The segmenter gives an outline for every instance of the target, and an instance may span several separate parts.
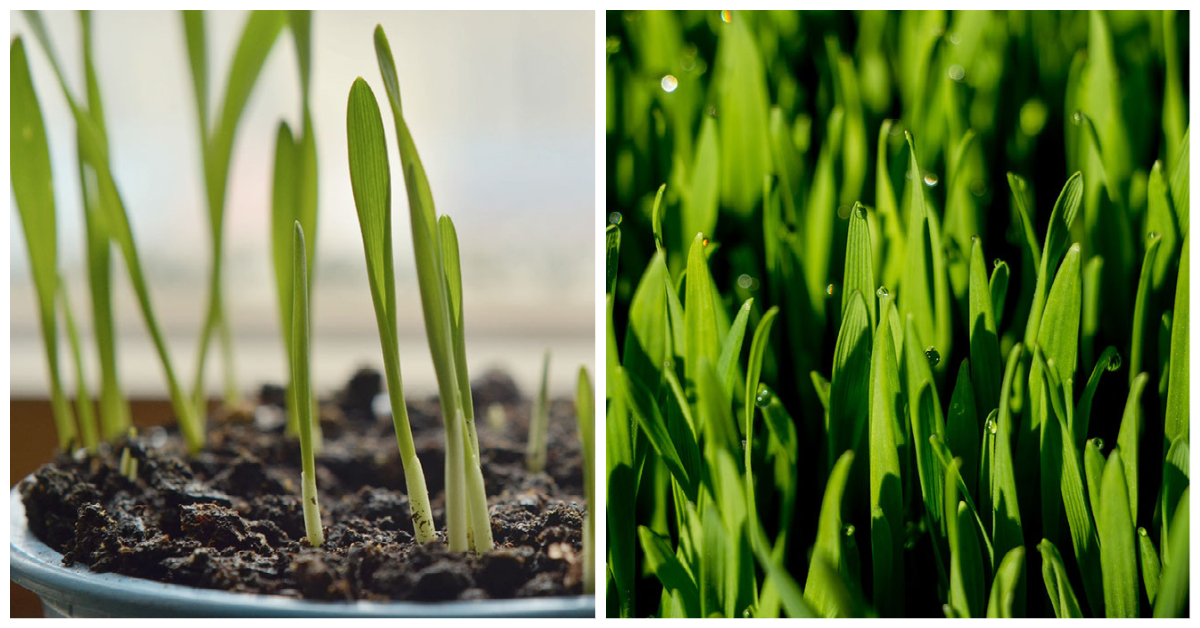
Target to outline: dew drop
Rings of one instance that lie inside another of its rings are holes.
[[[622,220],[622,213],[613,211],[609,214],[608,219],[610,224],[616,225],[620,225]]]
[[[854,210],[858,217],[865,219],[867,216],[867,211],[865,206],[860,203],[856,202],[854,208]]]
[[[755,399],[756,405],[760,408],[764,408],[768,406],[772,400],[772,393],[764,385],[759,391]]]
[[[1160,234],[1156,232],[1150,232],[1148,235],[1148,239],[1152,241],[1160,239]]]
[[[754,281],[754,279],[747,274],[742,274],[738,277],[737,282],[738,286],[744,289],[750,289],[750,288]]]
[[[848,219],[851,214],[851,206],[846,205],[842,205],[838,207],[837,212],[838,217],[842,219]]]
[[[889,290],[885,286],[880,286],[877,290],[876,294],[880,299],[886,298],[890,296]]]
[[[935,187],[938,183],[938,178],[936,174],[929,172],[925,173],[923,178],[926,185],[931,187]]]
[[[827,296],[833,296],[836,291],[835,285],[831,283],[827,286],[826,291]]]
[[[1072,114],[1072,120],[1075,125],[1081,125],[1083,120],[1083,114],[1077,110]]]
[[[747,446],[747,442],[744,438],[742,441],[741,439],[741,446],[743,450],[745,450]]]
[[[747,607],[743,612],[743,618],[751,618],[752,616],[751,608]]]
[[[1099,450],[1103,450],[1104,443],[1102,439],[1098,437],[1095,437],[1089,442]]]
[[[998,429],[997,422],[993,419],[988,419],[986,423],[986,428],[990,434],[996,434]]]
[[[721,10],[721,18],[723,22],[727,23],[731,23],[733,18],[733,12],[730,10]]]
[[[717,117],[717,109],[714,107],[709,107],[707,110],[707,114],[712,117]]]
[[[702,246],[707,247],[709,243],[709,239],[708,238],[704,238],[702,242]]]
[[[940,354],[934,346],[928,346],[925,351],[925,355],[931,367],[937,365],[940,361]]]
[[[951,44],[956,45],[961,44],[961,35],[953,32],[948,34],[948,40]]]
[[[844,535],[848,537],[854,536],[855,532],[855,526],[852,524],[845,524],[842,530]]]
[[[678,80],[672,75],[665,75],[661,81],[661,86],[664,91],[670,93],[675,91],[678,86]]]
[[[1115,353],[1106,366],[1106,370],[1109,372],[1114,372],[1120,369],[1122,365],[1122,361],[1121,357],[1119,353]]]
[[[948,73],[950,78],[955,81],[962,81],[965,75],[965,71],[963,67],[959,65],[952,65],[949,69]]]

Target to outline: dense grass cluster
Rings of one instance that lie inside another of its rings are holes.
[[[1188,612],[1188,263],[1187,18],[1170,12],[753,13],[727,12],[609,12],[607,50],[607,589],[609,616],[1181,616]]]

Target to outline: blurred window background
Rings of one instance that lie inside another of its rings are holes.
[[[314,386],[323,393],[341,385],[358,365],[382,366],[361,241],[348,173],[345,124],[347,95],[354,78],[363,75],[381,100],[392,168],[393,231],[402,369],[407,390],[423,395],[436,390],[416,282],[406,199],[387,102],[373,48],[374,24],[384,25],[396,60],[405,110],[426,167],[439,212],[453,216],[461,243],[468,356],[473,377],[492,365],[508,371],[527,394],[535,389],[544,349],[552,349],[551,388],[559,394],[573,390],[574,373],[582,363],[594,372],[594,110],[594,12],[581,12],[318,12],[313,15],[312,105],[320,175],[312,341]],[[115,171],[149,280],[153,303],[183,382],[191,382],[206,298],[210,242],[196,114],[181,15],[177,12],[94,12],[94,49]],[[235,340],[236,373],[245,391],[286,379],[268,237],[275,134],[281,118],[298,129],[300,88],[291,32],[285,29],[272,49],[237,130],[226,202],[225,301]],[[99,378],[90,326],[81,202],[75,159],[74,124],[48,62],[22,14],[13,11],[9,37],[24,36],[49,136],[59,225],[59,260],[88,357],[93,395]],[[10,210],[11,395],[42,396],[48,387],[27,253],[15,207]],[[119,368],[124,389],[134,396],[161,396],[165,382],[118,253],[113,264]],[[210,104],[223,97],[228,68],[248,13],[212,11],[206,15]],[[42,13],[74,93],[83,92],[79,19],[75,12]],[[213,395],[221,387],[219,348],[212,346],[207,381]],[[66,343],[61,341],[63,381],[74,390]]]

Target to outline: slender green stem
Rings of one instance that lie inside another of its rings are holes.
[[[548,374],[551,354],[548,349],[544,355],[541,382],[539,393],[535,399],[531,414],[526,453],[526,468],[533,473],[539,473],[545,469],[548,425]]]
[[[298,220],[294,228],[293,303],[291,367],[293,403],[299,412],[298,417],[302,462],[302,496],[306,533],[310,546],[319,547],[324,543],[318,500],[312,433],[313,415],[309,367],[309,329],[307,277],[304,232]]]
[[[65,325],[74,361],[76,384],[76,412],[83,444],[89,452],[95,453],[100,439],[99,430],[97,426],[95,413],[84,375],[84,361],[76,325],[61,276],[58,283],[58,291]]]

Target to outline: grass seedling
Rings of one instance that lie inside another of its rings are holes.
[[[115,243],[122,253],[138,303],[164,371],[172,405],[188,448],[193,453],[199,452],[205,441],[204,426],[194,404],[189,401],[180,386],[168,354],[165,339],[154,315],[149,292],[127,214],[111,169],[107,140],[93,112],[81,107],[68,88],[64,75],[44,27],[36,14],[28,14],[29,21],[55,72],[59,85],[76,124],[77,142],[83,172],[94,172],[96,206],[100,211],[98,219],[109,239]],[[74,427],[64,423],[55,411],[61,442],[68,442],[75,437]],[[20,83],[30,96],[23,96],[22,107],[37,107],[37,100],[33,95],[32,80]],[[27,127],[32,135],[28,140],[36,144],[38,135],[35,124],[28,122],[19,127],[23,134]],[[52,375],[52,404],[55,397],[56,375]],[[58,346],[52,338],[46,338],[47,348]],[[47,167],[44,172],[46,179],[41,185],[50,186]],[[19,60],[24,63],[24,50],[22,46]],[[22,172],[22,180],[35,176]],[[99,103],[98,94],[88,102]],[[18,170],[14,170],[14,191],[17,187],[15,182]],[[24,76],[28,77],[27,65],[23,65]],[[52,199],[49,205],[40,203],[39,207],[52,207]],[[37,160],[37,148],[31,153]],[[88,84],[95,90],[94,80]],[[45,190],[33,193],[45,195]],[[48,298],[53,299],[53,290]],[[40,112],[35,117],[40,120]]]
[[[375,49],[392,111],[408,199],[413,245],[426,332],[437,376],[443,420],[446,432],[446,514],[450,549],[463,552],[470,547],[481,552],[493,548],[485,489],[476,446],[472,439],[473,427],[467,423],[473,416],[466,406],[471,400],[465,366],[459,367],[456,363],[463,360],[461,321],[461,287],[458,271],[457,242],[450,249],[444,244],[446,231],[437,216],[430,187],[413,139],[402,112],[398,79],[390,48],[382,28],[375,28]],[[377,105],[368,88],[364,93],[358,80],[352,92],[362,93],[363,107],[377,111]],[[384,145],[380,127],[378,145]]]
[[[118,470],[120,474],[131,482],[137,481],[138,460],[132,456],[129,446],[127,446],[123,448],[119,464]],[[137,429],[131,426],[127,434],[128,440],[133,440],[137,435]]]
[[[57,320],[55,306],[58,282],[56,212],[48,144],[40,106],[33,84],[22,39],[18,37],[10,44],[10,173],[12,188],[28,253],[38,303],[39,317],[49,373],[51,405],[60,449],[67,451],[74,445],[77,437],[75,421],[62,386],[59,374]]]
[[[595,541],[594,534],[595,492],[594,469],[595,459],[594,436],[594,396],[591,382],[586,367],[581,367],[579,372],[576,397],[576,412],[578,428],[582,443],[584,486],[587,510],[583,527],[583,545],[584,549],[583,572],[583,591],[586,595],[595,591]]]
[[[1174,13],[1041,12],[687,13],[641,11],[610,20],[607,47],[609,177],[606,238],[608,599],[610,616],[902,617],[1178,617],[1187,615],[1189,334],[1188,133],[1181,55],[1189,35]]]
[[[205,413],[205,368],[209,347],[214,333],[218,332],[223,356],[225,381],[225,400],[228,405],[235,405],[240,397],[238,384],[234,372],[231,328],[225,310],[222,289],[223,225],[226,191],[236,129],[258,76],[272,47],[288,18],[282,11],[256,11],[251,14],[241,37],[229,72],[227,84],[215,121],[210,121],[208,102],[209,88],[204,16],[201,11],[183,11],[183,22],[194,88],[211,237],[212,264],[210,269],[208,303],[199,341],[194,389],[195,402],[201,413]],[[302,62],[302,73],[308,73],[307,63]]]
[[[362,235],[370,288],[382,350],[388,391],[394,425],[406,481],[415,536],[419,542],[430,542],[434,537],[434,526],[423,471],[415,451],[403,391],[397,340],[396,302],[391,233],[391,199],[390,172],[381,116],[372,91],[365,81],[357,79],[351,89],[347,109],[347,131],[351,184]]]
[[[302,496],[306,535],[311,547],[320,547],[324,542],[318,498],[314,457],[313,429],[316,419],[314,415],[309,372],[309,309],[306,248],[303,228],[297,220],[294,224],[294,265],[292,275],[294,279],[290,352],[291,360],[291,394],[294,406],[297,410],[302,462]]]
[[[538,395],[534,399],[529,426],[526,454],[526,467],[532,473],[539,473],[543,471],[546,463],[549,414],[548,403],[548,378],[551,353],[548,349],[544,355],[541,381]]]
[[[308,234],[316,234],[318,176],[315,143],[309,100],[311,71],[311,13],[306,11],[289,12],[288,19],[294,38],[300,74],[302,110],[300,134],[294,133],[286,121],[280,121],[276,138],[272,203],[272,236],[271,245],[280,317],[280,326],[285,346],[290,353],[292,333],[292,224],[298,221]],[[309,293],[311,298],[316,249],[316,241],[314,236],[307,246],[307,273],[310,278]],[[290,434],[298,434],[297,409],[288,395],[287,429]],[[319,450],[321,441],[319,425],[314,425],[314,444]]]

